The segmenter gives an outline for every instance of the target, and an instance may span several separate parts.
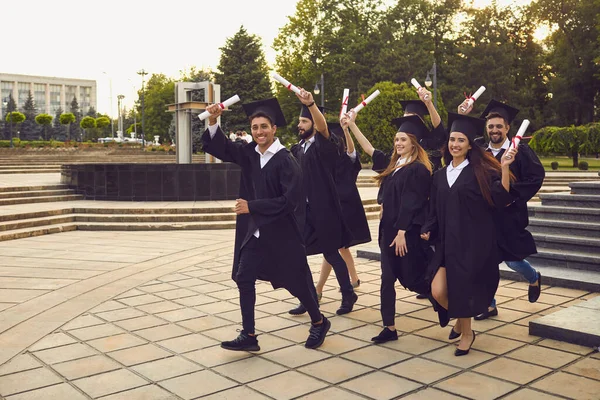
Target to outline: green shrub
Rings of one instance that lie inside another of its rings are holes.
[[[551,164],[552,171],[553,170],[557,170],[559,167],[559,163],[557,161],[553,161]]]
[[[588,166],[588,162],[584,161],[580,161],[578,165],[578,169],[581,170],[588,170],[589,164]]]

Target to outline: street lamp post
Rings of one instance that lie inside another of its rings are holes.
[[[433,87],[434,91],[433,95],[434,101],[434,106],[437,110],[437,70],[436,63],[434,60],[433,66],[431,70],[427,72],[427,76],[425,82],[426,87],[431,87],[432,83],[433,83]],[[433,81],[431,79],[430,75],[433,75]]]
[[[321,74],[320,79],[320,87],[318,82],[315,84],[314,93],[318,95],[320,92],[321,96],[321,107],[324,108],[324,97],[325,93],[324,88],[324,76],[325,75]]]
[[[107,77],[109,77],[110,91],[109,96],[110,94],[110,111],[111,131],[111,137],[114,138],[114,126],[113,113],[112,115],[113,109],[113,104],[112,85],[112,80],[111,76],[110,78],[106,72],[103,72],[103,74],[107,75]]]
[[[117,96],[118,100],[118,131],[122,133],[120,134],[123,135],[124,134],[123,129],[123,122],[121,110],[122,110],[122,99],[126,96],[122,95],[119,95]]]
[[[142,148],[146,147],[145,146],[145,124],[144,103],[145,91],[144,87],[145,77],[148,73],[143,69],[142,69],[136,73],[141,76],[142,76],[142,97],[141,101],[142,107]]]
[[[10,148],[14,148],[13,139],[13,125],[12,123],[13,117],[14,116],[10,115]],[[3,104],[6,109],[8,105],[8,99],[4,99]]]

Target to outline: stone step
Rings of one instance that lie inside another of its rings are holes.
[[[28,186],[6,187],[0,187],[0,193],[9,192],[23,192],[34,191],[55,190],[59,190],[68,189],[68,185],[43,185],[39,186]]]
[[[33,169],[16,169],[4,170],[0,170],[0,174],[30,174],[51,173],[60,173],[61,171],[60,167],[55,168]]]
[[[74,214],[75,221],[79,223],[97,222],[106,223],[179,223],[206,222],[210,221],[215,222],[236,221],[236,214],[232,212],[227,213],[183,214],[163,214],[159,215],[153,214],[120,214],[116,215],[104,214]]]
[[[564,220],[558,220],[534,218],[530,218],[529,223],[528,230],[533,233],[544,234],[555,234],[559,235],[586,238],[600,239],[600,224],[591,222],[587,222]]]
[[[572,194],[584,195],[593,195],[600,196],[600,181],[596,182],[575,182],[569,183],[570,188]]]
[[[0,199],[0,206],[8,205],[25,204],[34,203],[53,202],[57,202],[78,200],[82,200],[85,198],[81,195],[73,194],[74,195],[54,196],[29,197],[24,197],[8,199]]]
[[[61,209],[55,209],[43,211],[39,211],[23,213],[11,214],[4,214],[0,215],[0,222],[4,222],[24,220],[28,219],[37,218],[51,217],[69,214],[73,213],[73,208],[63,208]]]
[[[600,222],[600,209],[596,208],[571,208],[556,206],[552,206],[528,203],[529,217],[539,219],[578,221],[596,223]]]
[[[572,269],[594,271],[600,273],[600,255],[596,254],[577,252],[566,250],[553,250],[539,247],[537,254],[531,255],[526,259],[534,266],[549,266],[562,268],[564,271]]]
[[[157,223],[110,223],[88,222],[78,222],[76,225],[78,230],[95,231],[149,231],[166,230],[170,231],[175,230],[204,230],[227,229],[235,229],[235,221],[209,221],[205,222],[186,222],[173,223],[169,222]]]
[[[539,252],[540,249],[560,252],[565,251],[588,254],[595,254],[600,256],[600,239],[596,238],[591,238],[579,236],[563,235],[555,234],[555,235],[531,232]],[[598,269],[600,270],[600,265],[598,265]]]
[[[546,285],[562,287],[588,291],[600,291],[600,270],[569,269],[558,266],[554,266],[541,263],[537,264],[531,263],[540,271],[543,276],[543,283]],[[358,248],[357,253],[357,257],[365,258],[371,260],[380,261],[380,252],[378,247],[369,245],[365,245]],[[505,263],[500,263],[500,275],[502,278],[520,281],[525,281],[522,276],[508,267]],[[528,261],[532,261],[528,256]]]
[[[600,343],[600,296],[590,300],[581,302],[572,306],[544,316],[529,322],[529,334],[555,340],[562,341],[588,347],[599,347]]]
[[[57,164],[29,164],[17,165],[13,164],[9,165],[4,165],[0,164],[0,171],[4,170],[19,169],[36,169],[55,168],[60,167],[60,164],[56,163]]]
[[[68,223],[66,224],[52,225],[48,226],[28,228],[21,229],[4,232],[0,232],[0,241],[3,241],[19,239],[30,237],[63,232],[72,231],[77,229],[76,223]]]
[[[46,226],[50,226],[70,223],[74,223],[76,219],[75,215],[71,214],[65,214],[67,215],[51,216],[46,216],[34,218],[21,219],[12,221],[0,222],[0,232],[6,232],[32,228]]]
[[[600,196],[596,195],[581,195],[566,193],[542,193],[539,195],[543,206],[562,206],[572,208],[578,207],[589,208],[600,208]]]
[[[39,197],[50,196],[62,196],[66,195],[75,194],[75,191],[70,189],[59,189],[55,190],[41,190],[37,191],[35,190],[27,191],[5,192],[0,192],[0,199],[21,198]]]

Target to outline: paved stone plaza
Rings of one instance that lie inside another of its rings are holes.
[[[538,303],[528,304],[526,283],[502,280],[498,295],[500,315],[493,319],[473,324],[478,335],[470,355],[454,358],[454,344],[447,340],[449,329],[440,329],[427,300],[417,300],[413,294],[398,287],[397,326],[402,334],[398,341],[379,346],[370,344],[370,338],[380,332],[379,295],[379,263],[356,258],[361,283],[356,311],[342,317],[333,315],[341,297],[334,276],[330,277],[321,308],[332,321],[332,329],[322,348],[310,351],[302,347],[308,332],[308,316],[292,317],[286,311],[297,303],[288,293],[261,282],[257,287],[257,327],[262,350],[255,354],[222,350],[218,345],[221,340],[234,338],[241,327],[237,288],[230,278],[234,230],[208,231],[130,232],[90,232],[78,231],[0,242],[0,398],[9,400],[40,399],[267,399],[397,399],[598,399],[600,391],[600,355],[591,349],[528,335],[528,321],[600,294],[546,286]],[[309,258],[316,281],[320,265],[320,257]]]

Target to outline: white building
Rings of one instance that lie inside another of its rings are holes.
[[[65,112],[69,112],[70,104],[75,96],[82,114],[86,114],[91,107],[97,110],[97,94],[96,81],[91,80],[37,76],[0,73],[0,107],[2,107],[2,117],[6,116],[6,106],[3,104],[8,102],[9,95],[11,94],[17,105],[17,109],[21,110],[27,99],[30,91],[31,91],[35,104],[38,113],[46,113],[54,116],[60,107]]]

